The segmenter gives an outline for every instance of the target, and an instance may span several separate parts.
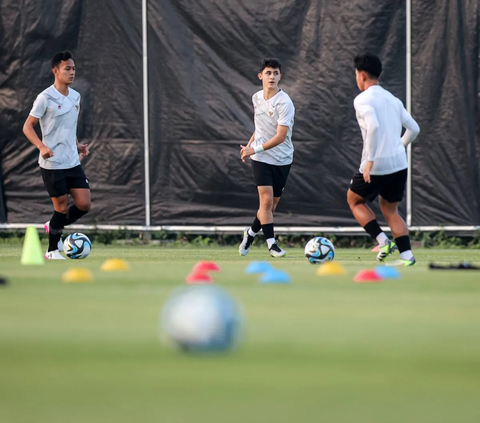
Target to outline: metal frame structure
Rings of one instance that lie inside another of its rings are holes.
[[[171,232],[204,233],[240,233],[244,230],[244,226],[203,226],[195,225],[189,226],[173,225],[151,226],[151,217],[150,176],[149,125],[149,90],[148,67],[148,0],[142,0],[142,44],[143,72],[143,104],[144,134],[144,146],[145,198],[145,225],[72,225],[71,229],[82,230],[126,230],[146,232],[162,231]],[[406,221],[411,230],[426,232],[443,230],[447,232],[464,233],[472,233],[480,230],[480,226],[411,226],[413,213],[412,208],[412,150],[410,144],[407,149],[409,168],[406,192]],[[406,0],[406,109],[411,113],[412,87],[411,66],[412,68],[411,45],[412,23],[412,0]],[[361,235],[365,233],[363,228],[359,227],[322,226],[314,227],[288,227],[276,226],[276,233],[283,234],[291,233],[304,234],[326,233],[351,234]],[[0,229],[13,230],[23,229],[32,225],[39,229],[43,229],[43,224],[8,223],[0,225]],[[390,232],[390,228],[384,227],[385,232]]]

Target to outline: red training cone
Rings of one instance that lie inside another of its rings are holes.
[[[380,282],[384,279],[374,270],[370,269],[363,269],[358,272],[353,279],[354,282],[361,283],[369,283]]]
[[[213,261],[199,261],[192,269],[192,271],[204,272],[215,271],[220,271],[220,267]]]
[[[213,283],[213,279],[209,275],[204,272],[201,272],[193,270],[192,271],[186,278],[186,282],[190,284],[208,284]]]

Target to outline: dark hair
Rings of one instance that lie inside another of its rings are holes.
[[[51,61],[52,69],[59,66],[62,61],[67,61],[65,60],[73,59],[73,54],[69,51],[63,51],[55,54]]]
[[[272,58],[264,58],[260,63],[259,69],[259,73],[262,73],[264,69],[268,67],[270,68],[277,69],[277,68],[281,71],[282,66],[278,59]]]
[[[359,54],[355,56],[354,61],[355,66],[356,70],[360,71],[364,71],[368,73],[372,78],[378,79],[382,72],[382,64],[378,56],[374,54],[368,53],[363,54]]]

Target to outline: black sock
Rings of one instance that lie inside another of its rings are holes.
[[[62,235],[66,220],[67,216],[66,214],[55,211],[50,221],[49,226],[49,243],[48,252],[53,251],[58,249],[58,243]]]
[[[395,243],[400,253],[404,252],[405,251],[411,250],[411,248],[410,239],[408,235],[404,235],[406,236],[401,236],[397,238],[395,238]]]
[[[376,219],[374,219],[366,224],[364,227],[365,231],[374,239],[381,233],[383,232]]]
[[[251,226],[251,230],[255,233],[257,233],[261,230],[262,226],[260,221],[259,221],[258,217],[255,217],[255,219],[252,224]]]
[[[270,224],[266,224],[262,225],[263,235],[264,233],[265,239],[275,238],[274,237],[274,227],[273,223],[268,223]]]
[[[88,213],[88,211],[84,211],[80,209],[75,205],[73,205],[69,207],[66,217],[65,226],[69,225],[75,222],[83,216]]]

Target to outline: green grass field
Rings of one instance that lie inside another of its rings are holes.
[[[289,257],[275,261],[277,267],[289,271],[294,281],[289,285],[259,285],[256,276],[243,274],[248,261],[269,259],[265,249],[254,249],[247,258],[240,258],[234,248],[95,247],[86,261],[47,262],[43,267],[19,266],[21,246],[0,245],[0,275],[10,280],[8,285],[0,288],[0,423],[267,423],[476,423],[480,422],[480,271],[429,271],[429,261],[457,263],[465,259],[480,264],[480,250],[417,250],[418,267],[402,269],[402,279],[373,284],[353,284],[352,279],[358,269],[376,266],[375,255],[367,250],[338,250],[336,259],[348,268],[348,276],[318,277],[299,249],[289,249]],[[215,259],[223,270],[214,279],[242,303],[246,321],[243,341],[239,349],[226,355],[190,356],[168,348],[159,340],[159,310],[173,288],[182,284],[191,267],[199,259]],[[64,284],[60,276],[70,266],[86,266],[94,273],[95,283]],[[128,260],[132,270],[119,274],[100,272],[101,262],[114,256]]]

